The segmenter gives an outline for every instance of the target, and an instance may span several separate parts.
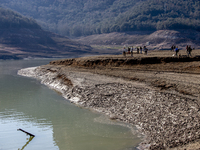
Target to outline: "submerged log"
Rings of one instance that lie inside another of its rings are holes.
[[[33,137],[34,137],[36,136],[24,130],[19,128],[20,129],[16,129],[19,130]]]

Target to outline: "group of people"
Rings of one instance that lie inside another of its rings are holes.
[[[140,45],[139,47],[136,47],[137,54],[142,54],[144,50],[144,54],[147,55],[148,50],[146,46],[143,47],[143,49]],[[126,54],[131,54],[131,57],[133,57],[133,50],[134,50],[133,46],[129,47],[128,47],[127,51],[125,47],[124,47],[123,51],[123,55],[126,56]],[[178,56],[179,50],[178,46],[172,45],[171,47],[171,51],[175,51],[175,56]],[[188,46],[187,44],[186,48],[186,52],[188,57],[193,55],[191,55],[192,50],[191,45]]]
[[[175,51],[175,55],[178,56],[178,52],[179,52],[178,46],[172,45],[171,50],[171,51]]]
[[[192,50],[191,45],[188,46],[187,44],[186,48],[186,52],[188,57],[193,55],[191,55]],[[176,46],[172,45],[171,50],[171,51],[175,51],[175,55],[178,56],[178,52],[179,52],[178,46]]]
[[[129,46],[127,50],[126,50],[125,46],[123,50],[123,55],[126,56],[126,54],[131,54],[131,57],[133,57],[133,51],[134,49],[132,45],[131,49]],[[137,54],[142,54],[142,51],[144,51],[144,54],[147,55],[148,50],[145,45],[143,48],[140,46],[136,48],[137,52]]]
[[[174,51],[176,48],[177,47],[179,46],[172,45],[171,47],[171,51]]]

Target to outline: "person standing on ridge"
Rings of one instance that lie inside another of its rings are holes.
[[[140,45],[140,54],[142,54],[142,47]]]
[[[188,57],[191,56],[191,52],[192,50],[191,46],[192,45],[188,46],[187,53]]]
[[[133,45],[131,48],[131,57],[133,57]]]
[[[130,54],[130,50],[131,50],[129,46],[128,48],[128,54]]]
[[[131,51],[133,51],[133,45],[131,48]]]
[[[174,45],[171,46],[171,51],[174,51]]]
[[[126,57],[126,50],[124,46],[123,52],[123,56]]]
[[[145,45],[144,48],[145,55],[147,55],[147,52],[148,50]]]
[[[178,45],[175,49],[176,54],[174,55],[178,56],[178,51],[179,53]]]
[[[137,47],[137,54],[139,54],[139,47]]]

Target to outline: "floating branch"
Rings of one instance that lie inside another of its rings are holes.
[[[19,130],[33,137],[34,137],[36,136],[28,132],[25,131],[25,130],[18,128],[20,129],[16,129]]]

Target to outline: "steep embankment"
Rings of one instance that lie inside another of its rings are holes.
[[[94,68],[99,67],[121,67],[137,65],[153,64],[157,64],[175,62],[189,62],[198,61],[200,60],[200,56],[196,56],[191,58],[189,57],[152,57],[134,58],[128,58],[130,59],[124,58],[104,58],[106,57],[100,58],[102,57],[97,56],[97,58],[90,58],[92,59],[84,58],[79,58],[67,59],[52,61],[51,60],[50,65],[63,65],[67,66],[84,67]]]
[[[88,107],[104,113],[110,116],[111,119],[115,119],[136,125],[139,131],[145,135],[144,141],[140,146],[143,150],[146,146],[150,149],[164,149],[178,147],[184,149],[200,149],[198,141],[200,136],[199,129],[200,116],[199,112],[200,108],[200,74],[199,57],[187,58],[151,57],[149,56],[143,57],[139,54],[137,58],[124,58],[121,56],[104,56],[90,57],[53,61],[48,65],[35,68],[25,69],[20,70],[19,74],[39,79],[48,86],[61,92],[63,96],[75,103],[84,107]],[[139,62],[136,64],[133,62]],[[154,52],[158,53],[162,52]]]

